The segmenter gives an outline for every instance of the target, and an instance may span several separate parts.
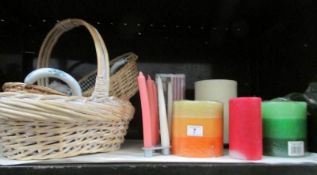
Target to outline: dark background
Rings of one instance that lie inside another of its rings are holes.
[[[193,98],[193,83],[198,80],[216,78],[234,79],[238,81],[239,96],[260,96],[264,99],[269,99],[287,94],[291,92],[303,92],[311,81],[317,81],[317,27],[317,5],[315,0],[228,0],[206,1],[173,1],[161,0],[149,1],[91,0],[87,1],[75,0],[27,0],[23,1],[15,0],[1,0],[0,5],[0,83],[11,81],[23,81],[24,77],[33,69],[32,64],[37,55],[41,43],[47,33],[57,21],[67,18],[82,18],[95,26],[100,32],[106,42],[111,58],[127,52],[132,51],[140,56],[138,62],[141,70],[152,75],[157,72],[186,73],[187,79],[187,98]],[[69,71],[70,67],[65,64],[65,60],[89,64],[95,64],[96,60],[92,41],[87,31],[80,28],[64,34],[53,52],[53,56],[58,62],[57,68]],[[141,138],[141,126],[138,95],[131,99],[137,110],[128,133],[128,138]],[[82,75],[77,73],[73,76],[79,79]]]

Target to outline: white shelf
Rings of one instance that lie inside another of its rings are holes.
[[[122,149],[118,151],[110,153],[104,153],[85,155],[62,159],[51,160],[29,161],[22,161],[10,160],[0,157],[0,165],[7,165],[30,164],[62,164],[85,163],[240,163],[238,164],[244,163],[267,164],[272,164],[276,165],[281,164],[313,164],[317,165],[317,154],[311,153],[305,157],[297,158],[284,158],[264,156],[262,160],[256,161],[250,161],[233,159],[229,157],[226,150],[224,156],[215,158],[191,158],[176,156],[172,155],[166,156],[160,154],[156,154],[152,157],[144,157],[142,147],[142,141],[138,140],[128,140],[122,145]]]

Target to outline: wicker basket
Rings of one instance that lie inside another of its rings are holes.
[[[110,61],[110,66],[123,57],[127,58],[127,63],[122,67],[114,74],[110,78],[110,95],[113,96],[124,99],[130,99],[138,90],[136,78],[138,74],[137,64],[136,62],[138,57],[135,53],[130,52],[125,54],[121,55]],[[44,40],[40,49],[38,57],[37,68],[49,67],[49,59],[51,55],[52,50],[62,34],[78,26],[73,26],[66,30],[60,30],[60,26],[65,24],[65,22],[61,23],[58,23],[53,27]],[[79,82],[81,87],[83,91],[83,96],[87,97],[91,95],[94,89],[95,81],[97,73],[97,70],[91,72],[82,78]],[[28,87],[24,89],[25,85],[21,83],[10,82],[3,85],[3,90],[12,92],[17,91],[25,91],[30,92]],[[33,93],[40,93],[49,94],[53,92],[52,95],[57,93],[53,90],[49,90],[49,88],[41,88],[41,86],[48,87],[48,80],[38,81],[39,87],[33,86]]]
[[[129,122],[132,118],[134,113],[134,109],[130,102],[116,97],[109,97],[109,60],[107,50],[101,36],[95,28],[86,22],[79,19],[67,19],[56,25],[55,33],[62,33],[71,29],[77,26],[83,26],[87,28],[93,38],[95,45],[98,65],[96,83],[92,97],[84,97],[52,95],[46,95],[22,92],[6,92],[0,93],[0,143],[2,155],[10,159],[26,160],[39,159],[48,159],[63,158],[82,154],[113,151],[118,150],[123,142]]]
[[[110,94],[117,97],[124,99],[130,99],[138,90],[136,78],[138,74],[138,71],[136,62],[138,57],[133,53],[130,52],[119,56],[112,60],[111,59],[110,65],[111,65],[121,58],[126,58],[128,62],[123,67],[110,77]],[[92,93],[94,89],[94,87],[97,71],[93,71],[78,81],[81,87],[83,92],[83,96],[91,96]]]
[[[131,98],[138,90],[136,78],[138,74],[137,66],[136,64],[137,56],[132,53],[128,53],[124,55],[128,57],[128,63],[124,66],[110,78],[110,95],[125,99]],[[49,59],[51,55],[53,49],[59,38],[64,32],[59,30],[59,26],[58,24],[54,27],[53,27],[44,40],[40,49],[38,59],[37,68],[48,67],[49,65]],[[93,92],[94,84],[95,83],[83,84],[85,82],[91,82],[89,81],[84,81],[94,74],[94,80],[96,75],[96,71],[93,71],[82,79],[80,82],[82,82],[81,86],[85,88],[83,94],[90,97],[92,90]],[[39,85],[47,87],[48,85],[47,80],[45,81],[38,81]],[[110,65],[115,61],[114,59]],[[76,27],[75,25],[70,28]]]

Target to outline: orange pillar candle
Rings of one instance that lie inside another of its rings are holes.
[[[172,131],[172,154],[188,157],[217,157],[223,155],[223,104],[218,102],[206,101],[190,101],[185,100],[181,101],[175,101],[173,108]]]

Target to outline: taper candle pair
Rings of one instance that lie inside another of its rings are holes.
[[[149,75],[147,81],[141,71],[138,77],[138,83],[140,95],[141,104],[142,112],[143,134],[144,146],[143,148],[145,157],[152,157],[155,150],[162,150],[163,155],[167,155],[171,152],[169,150],[170,148],[170,140],[169,135],[168,124],[166,114],[165,101],[163,91],[162,82],[160,78],[157,78],[157,86]],[[159,135],[159,129],[160,131],[161,141],[161,145],[158,145]]]

